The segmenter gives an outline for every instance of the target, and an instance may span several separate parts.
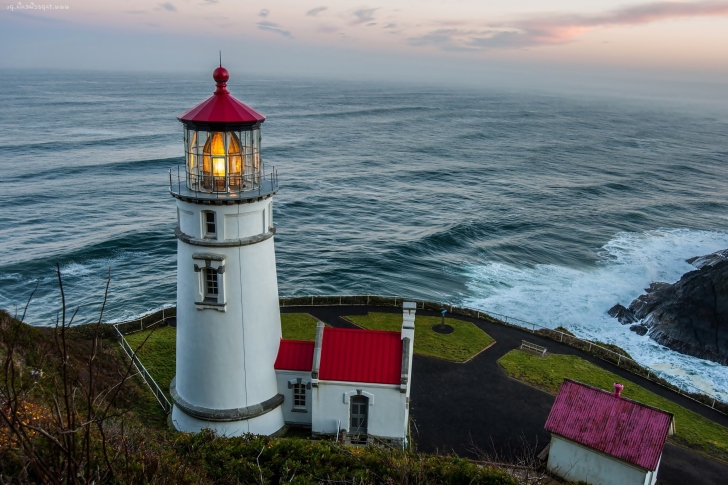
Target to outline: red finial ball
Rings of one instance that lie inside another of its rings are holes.
[[[216,82],[220,83],[227,82],[229,79],[229,75],[228,71],[224,67],[220,66],[213,71],[213,78]]]

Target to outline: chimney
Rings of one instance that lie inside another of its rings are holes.
[[[316,331],[314,351],[312,366],[312,371],[311,375],[312,379],[312,387],[318,387],[318,380],[321,356],[322,348],[322,343],[324,331],[325,324],[318,320]]]
[[[618,398],[621,398],[621,393],[624,388],[624,387],[622,384],[618,383],[614,383],[614,396]]]
[[[401,330],[401,339],[408,338],[412,339],[414,338],[416,307],[416,302],[403,302],[403,320]]]

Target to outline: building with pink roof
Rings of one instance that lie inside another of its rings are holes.
[[[551,432],[547,467],[554,473],[570,481],[584,480],[588,483],[604,485],[653,485],[656,481],[662,453],[667,436],[674,432],[674,418],[671,413],[622,397],[623,385],[614,384],[614,392],[609,392],[571,380],[565,379],[560,388],[544,428]]]

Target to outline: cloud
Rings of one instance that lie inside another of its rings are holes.
[[[322,25],[318,27],[317,31],[323,33],[329,34],[331,33],[335,33],[339,31],[339,28],[334,26],[328,25]]]
[[[470,50],[523,48],[567,43],[594,29],[642,25],[677,18],[683,18],[707,16],[728,16],[728,1],[709,0],[696,2],[656,2],[623,8],[590,15],[575,14],[543,15],[489,26],[479,29],[438,29],[422,36],[410,38],[410,44],[417,46],[435,46],[445,50]]]
[[[352,14],[354,18],[350,23],[352,25],[358,25],[362,24],[369,23],[375,20],[374,13],[379,8],[362,8],[353,12]]]
[[[264,18],[268,17],[270,13],[269,9],[262,9],[258,14],[259,17],[263,17]]]
[[[177,9],[173,4],[169,2],[167,2],[159,4],[159,7],[170,12],[175,12],[178,10]]]
[[[328,9],[328,7],[324,6],[320,6],[322,7],[317,7],[310,10],[306,12],[306,15],[309,16],[315,17],[320,13]]]
[[[259,29],[265,31],[273,32],[284,36],[288,38],[294,38],[291,32],[283,29],[276,23],[268,21],[262,21],[257,24]]]

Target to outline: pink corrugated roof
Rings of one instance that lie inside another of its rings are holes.
[[[614,393],[595,388],[566,378],[560,388],[544,428],[555,434],[649,470],[656,470],[673,418],[673,414],[621,397],[616,397]]]
[[[319,373],[319,379],[326,380],[372,383],[399,384],[401,379],[402,343],[400,332],[372,330],[344,329],[326,327],[324,330],[322,350]]]
[[[310,341],[286,340],[281,339],[278,354],[274,366],[275,369],[280,370],[305,371],[311,371],[312,367],[314,348],[314,342]]]

